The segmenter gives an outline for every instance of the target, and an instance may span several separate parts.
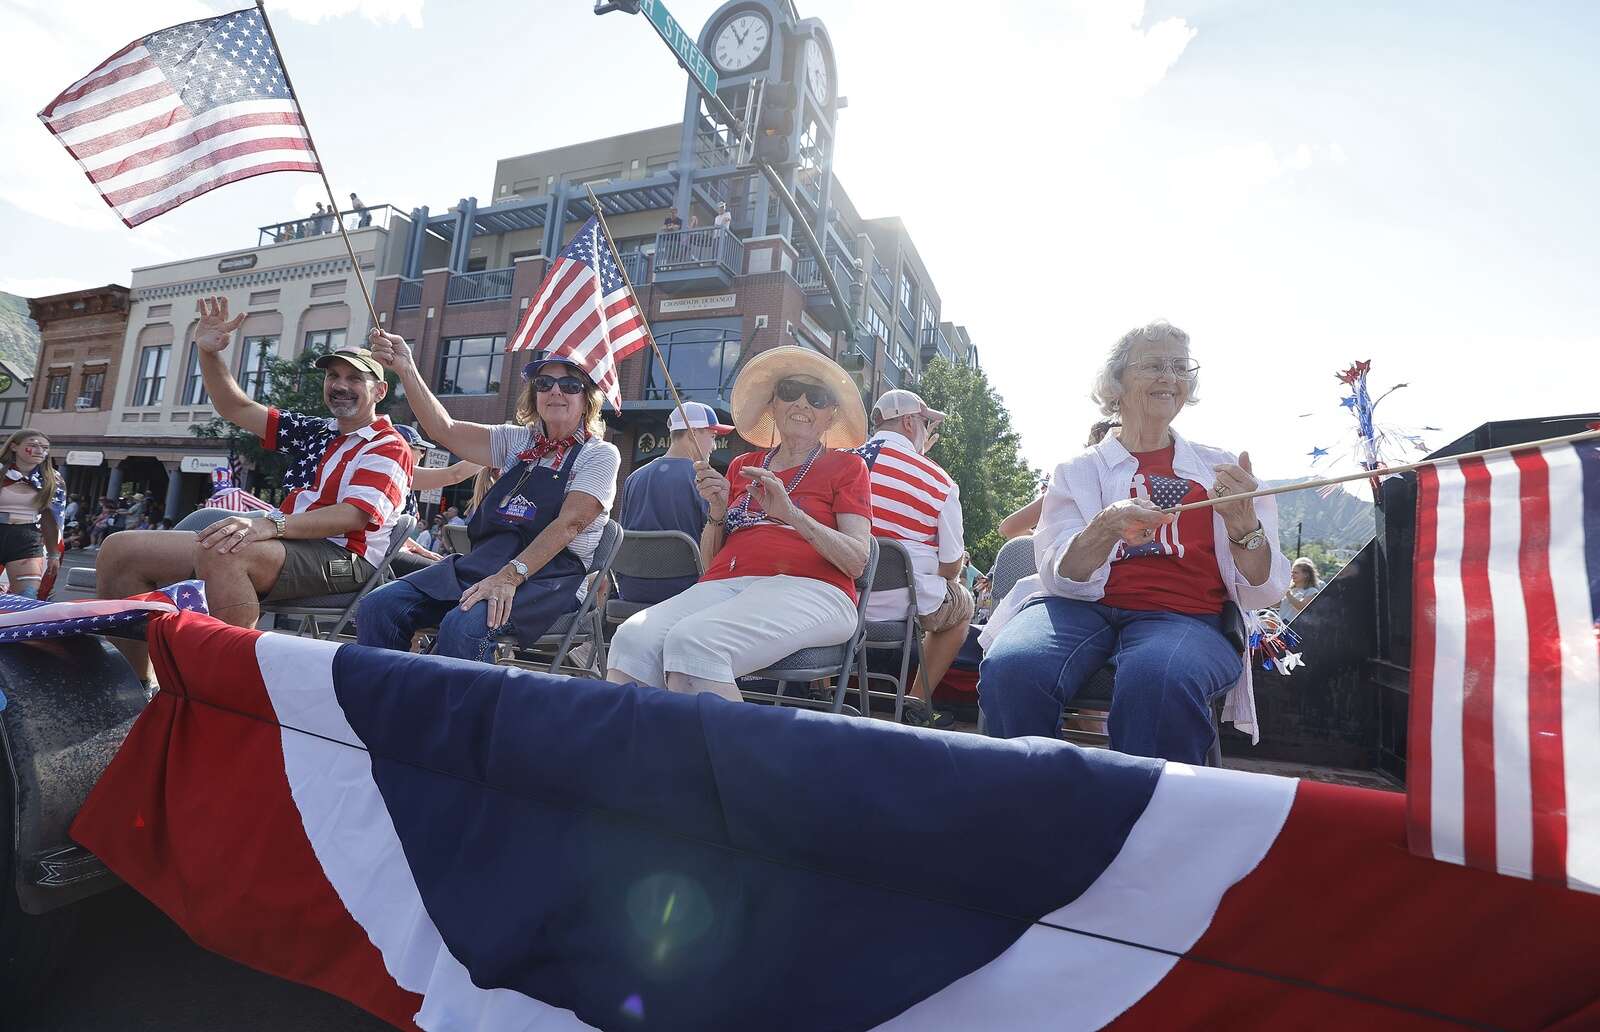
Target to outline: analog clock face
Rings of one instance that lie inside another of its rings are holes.
[[[805,72],[807,83],[818,103],[826,105],[830,99],[830,86],[828,69],[821,45],[814,39],[808,39],[805,48]]]
[[[766,20],[756,13],[742,13],[729,20],[718,33],[713,45],[713,57],[718,68],[725,72],[739,72],[749,67],[765,52],[770,36],[770,29]]]

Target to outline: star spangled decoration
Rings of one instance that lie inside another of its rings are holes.
[[[151,612],[193,611],[208,613],[204,584],[199,580],[187,580],[136,598],[116,600],[82,600],[54,602],[11,594],[0,594],[0,643],[46,640],[81,634],[124,632],[143,622]]]
[[[184,105],[195,115],[244,99],[288,99],[290,95],[282,67],[273,48],[261,12],[250,7],[216,19],[187,23],[154,33],[145,40],[145,48],[176,89]]]
[[[1306,454],[1311,458],[1313,466],[1320,459],[1325,457],[1329,454],[1329,450],[1317,446],[1313,446],[1312,450]]]

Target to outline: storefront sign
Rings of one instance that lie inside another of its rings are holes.
[[[233,256],[223,259],[218,262],[218,273],[234,272],[254,268],[259,257],[255,254]]]
[[[634,463],[636,467],[665,453],[671,442],[670,434],[664,421],[643,427],[638,431],[634,451]],[[714,465],[725,466],[731,457],[727,454],[731,435],[720,435],[715,438],[713,450]]]
[[[69,451],[66,456],[66,463],[70,466],[98,466],[104,463],[104,453],[100,451]]]
[[[180,471],[184,473],[190,473],[210,475],[215,469],[227,467],[228,463],[226,456],[184,456],[180,462]]]
[[[737,293],[724,294],[666,300],[660,303],[659,311],[663,314],[682,312],[695,312],[735,307],[737,299]]]

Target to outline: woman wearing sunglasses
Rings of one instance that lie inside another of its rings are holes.
[[[508,630],[530,647],[558,618],[579,608],[582,583],[605,526],[620,464],[618,449],[603,440],[602,395],[582,370],[566,361],[535,357],[522,371],[526,385],[517,406],[517,423],[491,426],[452,418],[419,375],[408,344],[399,336],[374,329],[368,338],[375,359],[397,373],[423,432],[465,460],[502,471],[467,523],[471,552],[452,556],[374,591],[362,601],[357,616],[359,643],[400,650],[407,649],[417,628],[439,627],[433,654],[484,661],[492,655],[495,639]]]
[[[760,669],[800,649],[837,644],[850,638],[857,621],[855,578],[863,572],[869,553],[871,502],[868,468],[858,455],[836,449],[859,447],[866,439],[866,415],[856,386],[840,367],[808,347],[783,346],[756,355],[741,371],[732,390],[731,407],[737,433],[759,449],[734,458],[725,477],[705,462],[696,462],[697,484],[710,509],[699,544],[706,569],[699,582],[678,595],[633,616],[617,631],[608,655],[608,679],[618,683],[638,682],[688,693],[709,692],[738,702],[737,677]]]
[[[0,449],[0,563],[4,564],[10,593],[37,599],[42,581],[48,574],[52,581],[61,561],[62,520],[65,504],[64,486],[54,466],[48,460],[50,441],[42,434],[28,427],[13,432]]]
[[[980,704],[988,732],[999,737],[1056,736],[1065,703],[1109,661],[1116,674],[1108,725],[1112,749],[1196,764],[1203,762],[1213,740],[1210,700],[1229,691],[1223,717],[1245,732],[1255,732],[1254,706],[1243,642],[1229,642],[1226,615],[1234,607],[1257,609],[1277,603],[1289,581],[1289,566],[1278,544],[1276,510],[1271,498],[1244,499],[1172,515],[1162,509],[1210,497],[1247,494],[1257,487],[1247,456],[1191,442],[1170,429],[1174,420],[1195,398],[1199,365],[1191,358],[1188,335],[1162,321],[1126,333],[1110,351],[1092,396],[1115,422],[1099,441],[1055,469],[1033,540],[1039,576],[1011,592],[1019,607],[1003,606],[989,625],[1002,624],[980,667]]]

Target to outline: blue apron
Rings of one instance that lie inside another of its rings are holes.
[[[558,470],[525,461],[505,469],[469,521],[468,532],[473,548],[467,555],[452,555],[402,579],[437,601],[457,602],[469,587],[498,572],[523,551],[560,513],[573,463],[584,445],[573,446]],[[578,589],[587,571],[583,562],[567,548],[562,550],[515,591],[510,626],[523,645],[530,647],[562,616],[575,611],[579,607]]]

